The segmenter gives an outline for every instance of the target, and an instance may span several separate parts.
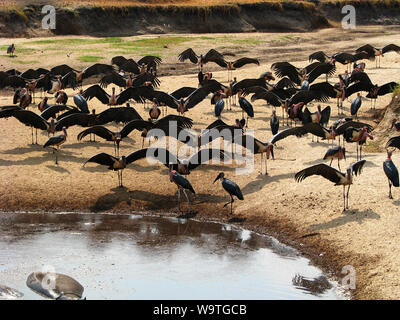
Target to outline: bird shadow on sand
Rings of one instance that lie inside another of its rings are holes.
[[[243,195],[248,195],[257,192],[263,188],[263,187],[269,183],[282,180],[283,179],[290,179],[294,177],[294,173],[290,173],[282,174],[274,176],[266,175],[264,173],[258,175],[255,180],[252,181],[242,188],[241,189]]]
[[[66,169],[58,165],[47,165],[46,167],[50,169],[59,173],[66,173],[71,174],[69,173],[71,172]]]
[[[55,154],[48,150],[43,150],[47,152],[45,152],[40,156],[30,157],[20,160],[6,160],[0,159],[0,166],[26,165],[38,165],[50,161],[55,161]],[[58,154],[58,161],[61,166],[63,162],[67,162],[84,163],[84,158],[75,157],[73,153],[64,150],[60,150]]]
[[[39,145],[33,144],[31,144],[27,147],[19,147],[7,150],[4,150],[0,152],[3,154],[12,154],[16,155],[25,154],[30,152],[43,151],[43,145],[37,144]]]
[[[354,222],[358,222],[360,224],[365,220],[373,219],[378,220],[381,216],[374,211],[370,209],[362,211],[357,210],[359,209],[355,209],[353,210],[349,210],[342,213],[342,215],[330,221],[318,224],[314,224],[309,227],[309,231],[325,230],[334,228],[342,226],[348,223]]]

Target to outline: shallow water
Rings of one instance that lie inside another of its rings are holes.
[[[83,295],[88,299],[341,299],[334,284],[326,279],[322,272],[310,264],[309,260],[298,255],[297,251],[280,243],[274,239],[229,225],[172,218],[160,218],[136,215],[94,214],[16,213],[0,213],[0,284],[16,289],[24,293],[23,299],[43,299],[24,284],[29,274],[34,271],[52,271],[69,275],[81,283],[85,289]]]

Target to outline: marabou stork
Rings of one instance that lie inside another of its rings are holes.
[[[279,120],[277,116],[276,115],[276,110],[272,110],[272,115],[270,119],[270,125],[271,131],[273,135],[277,134],[279,130]]]
[[[348,209],[348,201],[349,191],[350,187],[353,182],[353,174],[357,175],[361,173],[363,167],[366,161],[367,160],[361,160],[354,163],[347,169],[346,173],[343,173],[336,169],[332,167],[325,164],[318,164],[307,168],[302,170],[295,174],[295,181],[300,182],[306,178],[313,175],[319,175],[329,180],[337,185],[343,185],[343,191],[344,207],[343,211],[347,211],[345,210]],[[345,190],[346,186],[348,186],[347,194],[346,196]],[[346,198],[347,196],[347,206],[346,203]]]
[[[203,65],[209,62],[216,62],[213,60],[217,58],[223,60],[223,55],[214,49],[210,49],[203,57],[203,54],[197,55],[192,48],[188,48],[182,52],[178,55],[179,62],[183,62],[188,59],[192,62],[192,63],[200,65],[199,66],[201,72],[203,68]]]
[[[252,104],[246,99],[242,96],[243,90],[239,90],[237,94],[238,95],[239,105],[242,110],[242,119],[244,119],[244,113],[245,111],[247,115],[246,128],[248,127],[248,119],[249,117],[254,118],[254,110]]]
[[[230,204],[231,206],[231,211],[230,213],[232,216],[233,212],[233,208],[232,208],[234,200],[233,196],[235,196],[240,200],[244,200],[243,194],[242,193],[239,187],[236,183],[229,179],[225,178],[224,172],[220,172],[216,178],[213,183],[214,183],[220,179],[221,179],[222,185],[226,192],[230,195],[231,199],[232,200],[223,205],[225,207]]]
[[[360,128],[348,127],[344,132],[344,138],[348,143],[355,142],[358,144],[357,149],[357,161],[358,159],[358,154],[359,156],[360,161],[362,157],[362,145],[366,143],[367,138],[373,139],[373,136],[369,134],[367,129],[366,127]],[[359,150],[358,148],[359,145]]]
[[[396,45],[392,44],[390,44],[386,46],[381,49],[374,47],[369,44],[367,44],[357,49],[356,52],[366,52],[368,55],[368,59],[373,60],[371,61],[376,60],[376,68],[380,68],[380,57],[383,57],[385,53],[390,52],[395,52],[399,54],[400,52],[400,47]],[[379,61],[379,65],[378,67],[378,63]],[[375,58],[378,57],[378,59]]]
[[[345,159],[346,159],[345,152],[345,148],[339,146],[335,146],[335,147],[328,149],[322,160],[331,159],[330,165],[331,167],[333,159],[337,159],[338,161],[338,168],[340,171],[340,160]]]
[[[388,158],[383,162],[383,169],[388,179],[389,187],[389,199],[393,199],[392,193],[391,190],[392,185],[395,187],[399,187],[399,175],[397,167],[394,164],[391,158],[393,151],[391,151],[387,150],[387,154]]]
[[[67,139],[67,132],[65,127],[62,128],[63,134],[51,137],[49,139],[44,145],[43,148],[49,147],[53,149],[53,154],[54,152],[56,153],[56,157],[55,164],[58,164],[58,152],[60,147]]]
[[[226,156],[225,152],[222,150],[208,148],[206,149],[202,149],[190,156],[190,158],[182,160],[178,159],[178,157],[173,154],[168,150],[164,148],[145,148],[136,151],[132,153],[132,162],[142,159],[146,158],[150,158],[159,162],[169,168],[177,172],[182,175],[188,175],[193,170],[197,168],[198,166],[209,163],[209,161],[213,159],[224,160]]]
[[[186,190],[188,190],[194,194],[195,194],[195,192],[191,184],[188,179],[187,179],[175,170],[170,169],[169,172],[169,176],[170,182],[172,182],[176,184],[178,188],[178,194],[177,192],[178,199],[178,203],[179,211],[181,211],[181,207],[180,194],[181,190],[182,190],[188,202],[189,206],[189,212],[191,212],[191,206],[189,198],[187,194],[186,195]]]
[[[357,96],[352,102],[351,105],[351,114],[352,116],[356,116],[356,120],[357,118],[357,113],[360,108],[362,104],[361,94],[358,91]]]
[[[134,153],[131,153],[127,156],[116,157],[103,152],[98,154],[97,154],[86,161],[83,166],[84,166],[89,162],[97,163],[98,164],[107,166],[109,171],[110,170],[117,171],[118,173],[118,187],[122,188],[123,187],[122,178],[122,173],[123,169],[125,169],[127,165],[131,163],[132,159],[132,154]]]

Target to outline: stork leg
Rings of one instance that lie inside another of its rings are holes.
[[[343,185],[343,197],[344,205],[343,212],[346,211],[346,202],[345,199],[346,201],[345,190],[345,185]]]
[[[389,179],[389,199],[393,199],[391,191],[391,183]]]
[[[231,201],[228,202],[224,204],[224,208],[225,207],[229,204],[231,204],[231,216],[233,213],[233,205],[234,199],[232,195],[230,193]]]
[[[339,170],[341,170],[340,167],[340,159],[338,157],[338,166]]]
[[[350,208],[349,207],[348,203],[349,201],[349,196],[350,184],[347,191],[347,196],[346,194],[347,200],[347,205],[346,209]]]
[[[185,189],[182,189],[183,192],[188,202],[189,208],[189,212],[193,211],[191,210],[191,206],[189,198],[187,194],[186,193]]]
[[[56,159],[55,164],[59,165],[58,164],[58,149],[59,148],[55,149]]]
[[[36,146],[38,144],[37,133],[37,128],[35,132],[36,138],[36,144],[35,142]]]
[[[362,144],[360,147],[360,161],[362,158]]]
[[[263,153],[261,153],[260,169],[260,173],[262,176],[262,167],[263,157]]]
[[[178,206],[179,212],[181,212],[180,199],[180,188],[178,188]]]
[[[34,145],[33,131],[33,127],[31,127],[32,141],[32,145]]]
[[[268,159],[266,155],[265,159],[265,163],[266,171],[265,175],[268,175],[267,168],[267,163]]]
[[[332,157],[331,159],[330,166],[331,166],[333,159]]]

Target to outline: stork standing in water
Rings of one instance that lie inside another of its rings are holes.
[[[337,147],[330,148],[326,153],[323,159],[323,160],[330,159],[331,159],[330,165],[331,167],[333,159],[337,159],[338,161],[338,167],[340,171],[340,160],[345,159],[346,159],[345,154],[345,148],[339,146],[335,146]]]
[[[388,179],[389,187],[389,199],[393,199],[392,193],[391,190],[392,185],[395,187],[399,187],[399,175],[397,167],[394,164],[391,158],[393,151],[391,151],[387,150],[387,154],[388,158],[383,162],[383,169]]]
[[[170,182],[174,182],[177,185],[178,189],[178,203],[179,211],[181,211],[181,208],[180,203],[181,205],[180,196],[180,191],[182,190],[188,202],[189,206],[189,210],[191,213],[191,206],[189,198],[187,194],[186,195],[186,190],[188,190],[195,194],[195,192],[193,188],[188,179],[187,179],[180,174],[175,170],[171,170],[172,166],[171,165],[169,172],[169,176]]]
[[[313,175],[319,175],[329,180],[337,185],[343,185],[343,193],[344,207],[343,211],[349,208],[348,204],[348,200],[350,187],[353,182],[353,174],[357,175],[361,173],[363,167],[366,161],[367,160],[361,160],[354,163],[347,169],[346,173],[343,173],[325,164],[320,164],[309,167],[300,171],[295,175],[295,181],[300,182],[306,178]],[[348,185],[347,195],[345,189]],[[347,197],[347,203],[345,202]]]
[[[232,200],[223,205],[225,207],[230,204],[231,206],[231,216],[233,213],[233,208],[232,208],[234,200],[233,196],[235,196],[240,200],[244,200],[243,194],[242,193],[239,187],[236,183],[229,179],[225,178],[224,173],[225,172],[221,172],[216,178],[213,183],[214,183],[220,179],[221,179],[223,188],[224,188],[226,192],[230,195],[231,199]]]
[[[56,154],[56,159],[55,164],[58,164],[58,151],[60,147],[67,139],[67,134],[66,127],[63,127],[62,130],[63,130],[63,134],[51,137],[50,138],[44,145],[43,148],[50,147],[54,150],[53,153],[55,152]]]

